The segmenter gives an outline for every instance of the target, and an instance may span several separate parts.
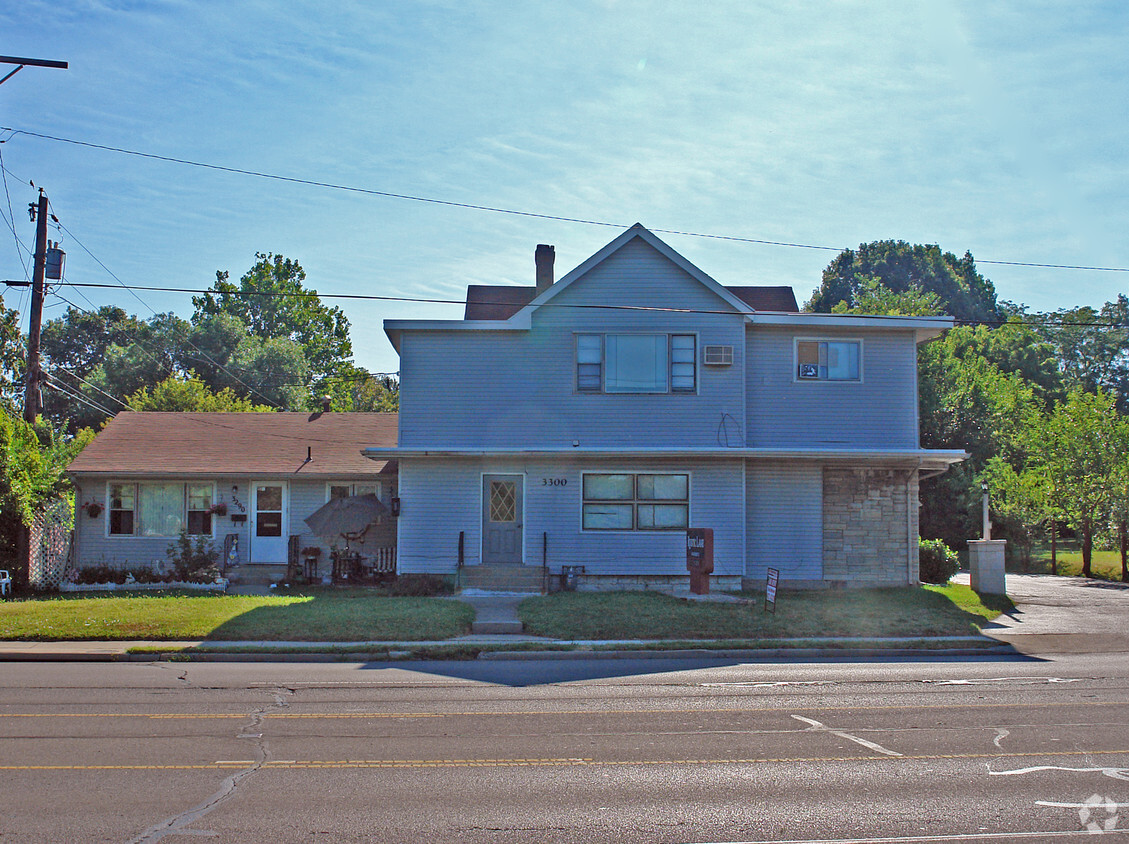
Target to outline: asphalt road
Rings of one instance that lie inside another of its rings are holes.
[[[387,841],[413,842],[1055,841],[1087,834],[1086,824],[1115,831],[1129,823],[1129,654],[1107,653],[1068,657],[805,664],[630,660],[384,664],[5,664],[0,667],[0,842],[154,841],[287,842]]]

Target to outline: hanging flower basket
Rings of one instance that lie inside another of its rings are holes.
[[[85,511],[89,518],[96,518],[101,514],[103,507],[101,503],[94,501],[82,503],[81,509]]]
[[[209,512],[215,515],[224,516],[227,514],[227,504],[223,502],[215,503],[210,509]]]

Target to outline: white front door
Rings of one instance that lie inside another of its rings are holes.
[[[287,560],[288,531],[286,527],[288,523],[288,487],[285,481],[252,481],[252,522],[250,526],[250,547],[249,562],[257,563],[285,564]]]

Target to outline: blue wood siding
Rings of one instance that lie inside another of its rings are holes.
[[[542,565],[543,535],[548,534],[547,563],[556,572],[563,565],[583,565],[589,575],[685,575],[685,533],[681,531],[585,531],[581,530],[582,473],[587,471],[662,472],[687,472],[690,476],[690,525],[715,529],[715,574],[740,576],[744,571],[744,473],[742,460],[606,460],[579,456],[570,459],[522,458],[492,460],[434,457],[404,458],[400,465],[400,491],[403,508],[399,526],[399,571],[449,573],[455,570],[459,531],[465,532],[465,564],[474,566],[480,562],[481,524],[481,479],[483,474],[521,474],[524,478],[524,564]]]
[[[752,326],[747,331],[747,424],[750,447],[918,448],[916,372],[916,344],[912,332],[865,334],[858,332],[797,330]],[[862,339],[862,382],[799,382],[795,380],[794,338]]]
[[[746,576],[763,582],[767,567],[779,568],[782,580],[821,580],[823,575],[822,562],[822,466],[818,464],[804,464],[749,461],[746,468],[747,490],[747,557]]]
[[[401,345],[400,445],[404,447],[567,447],[577,440],[585,447],[631,444],[716,447],[723,418],[727,418],[730,445],[742,445],[744,421],[743,322],[739,315],[592,309],[572,306],[613,304],[715,310],[729,309],[724,302],[640,240],[635,240],[572,284],[535,315],[529,332],[406,331]],[[608,395],[578,394],[575,389],[575,333],[647,332],[692,333],[698,336],[698,392],[693,395]],[[722,368],[701,366],[701,347],[706,344],[734,346],[734,365]]]

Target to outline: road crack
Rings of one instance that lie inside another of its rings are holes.
[[[261,725],[270,710],[286,708],[289,704],[280,690],[272,693],[273,703],[256,709],[250,714],[249,721],[241,726],[236,736],[239,740],[249,741],[252,745],[254,759],[247,767],[235,772],[223,780],[216,792],[199,804],[159,822],[132,839],[129,844],[154,844],[169,835],[185,835],[215,837],[219,834],[212,831],[186,829],[191,825],[207,815],[234,795],[242,783],[271,761],[269,746],[261,731]],[[180,679],[187,679],[183,674]]]

